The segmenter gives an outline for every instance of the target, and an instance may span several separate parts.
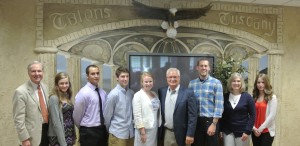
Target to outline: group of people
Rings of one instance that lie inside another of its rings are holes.
[[[117,68],[115,72],[117,84],[108,94],[98,85],[100,78],[100,71],[97,65],[89,65],[86,69],[86,76],[88,81],[84,87],[76,94],[74,104],[71,99],[73,96],[70,79],[67,73],[61,72],[55,76],[53,92],[49,95],[46,84],[42,83],[44,69],[42,63],[35,61],[28,65],[27,69],[30,80],[17,88],[13,97],[13,117],[18,136],[22,146],[73,146],[78,139],[81,146],[201,146],[218,146],[220,137],[225,146],[248,146],[250,135],[252,135],[253,146],[271,146],[275,135],[275,120],[277,105],[277,100],[266,74],[259,74],[256,78],[252,96],[245,92],[245,85],[243,77],[238,73],[233,73],[228,80],[228,92],[224,96],[221,82],[210,75],[210,62],[206,59],[202,59],[197,62],[196,68],[200,77],[190,81],[188,87],[180,86],[180,70],[172,67],[167,69],[166,76],[167,86],[159,88],[157,92],[152,90],[155,83],[152,73],[146,72],[141,73],[140,80],[141,89],[135,93],[128,87],[129,79],[129,69],[122,67]],[[79,136],[76,136],[75,125],[79,130]]]

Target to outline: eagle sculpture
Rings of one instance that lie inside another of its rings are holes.
[[[206,13],[211,9],[212,5],[210,4],[202,8],[181,9],[173,8],[167,9],[155,7],[148,6],[134,0],[133,0],[133,4],[136,8],[135,9],[137,13],[138,16],[149,19],[158,19],[163,20],[161,27],[166,30],[166,35],[170,38],[175,38],[177,34],[177,30],[175,29],[179,27],[177,20],[192,19],[196,19],[202,17],[200,16],[205,16]]]

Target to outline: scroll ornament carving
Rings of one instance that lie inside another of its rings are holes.
[[[71,52],[84,57],[99,61],[99,62],[104,63],[108,63],[111,57],[111,48],[109,44],[104,41],[100,41],[96,40],[98,41],[93,41],[83,42],[71,48],[70,51]]]

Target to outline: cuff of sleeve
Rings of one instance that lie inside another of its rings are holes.
[[[264,130],[260,128],[256,130],[258,130],[258,132],[262,132]]]
[[[145,127],[143,123],[138,123],[140,124],[136,124],[136,128],[139,128],[137,129]]]
[[[245,132],[247,135],[251,135],[251,132],[253,131],[247,131]]]

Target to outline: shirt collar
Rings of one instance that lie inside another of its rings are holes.
[[[207,82],[205,81],[209,80],[210,76],[209,74],[206,79],[202,80],[201,80],[199,76],[198,78],[201,83],[202,82]]]
[[[125,91],[125,93],[128,89],[128,87],[123,88],[120,84],[117,84],[116,87],[118,90]]]
[[[174,93],[178,93],[179,87],[180,89],[180,83],[175,89],[176,92]],[[171,90],[169,86],[168,89],[169,93]]]
[[[95,90],[97,87],[97,86],[94,85],[89,82],[87,82],[87,86],[91,88],[93,90]],[[99,88],[100,87],[98,87],[98,88]]]
[[[37,89],[38,85],[39,84],[36,84],[30,80],[30,83],[34,89]]]

